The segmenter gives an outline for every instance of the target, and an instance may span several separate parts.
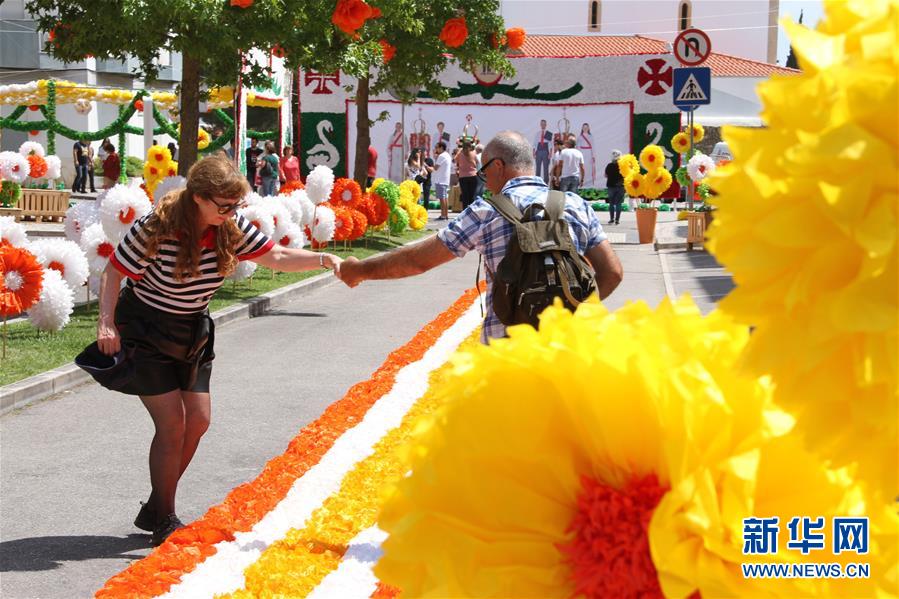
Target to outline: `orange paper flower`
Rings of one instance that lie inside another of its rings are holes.
[[[255,0],[230,0],[230,6],[244,9],[248,8],[252,6]]]
[[[29,176],[33,178],[43,178],[47,173],[48,167],[44,158],[36,154],[31,154],[26,157],[30,165],[30,169]]]
[[[350,211],[353,218],[353,230],[349,238],[351,241],[362,237],[366,232],[368,225],[368,219],[364,213],[357,209],[351,209]]]
[[[460,47],[466,40],[468,36],[468,28],[464,17],[457,17],[448,20],[445,24],[440,33],[439,38],[447,47],[452,48]]]
[[[35,256],[24,249],[5,244],[0,246],[0,316],[6,317],[22,313],[39,300],[42,287],[43,269]]]
[[[338,178],[334,184],[330,198],[330,203],[335,206],[339,206],[345,208],[355,208],[359,205],[362,198],[361,188],[355,180],[346,178]]]
[[[297,180],[290,180],[285,183],[280,187],[279,194],[283,195],[287,195],[297,190],[304,189],[304,185],[301,181]]]
[[[335,226],[334,241],[343,241],[349,239],[354,229],[354,221],[349,209],[341,206],[334,206],[335,220]]]
[[[524,29],[515,27],[507,30],[505,35],[508,47],[514,50],[520,49],[524,44],[526,37],[526,33]]]
[[[395,56],[396,52],[396,47],[392,45],[384,39],[379,41],[382,51],[383,60],[385,64],[389,62]]]
[[[376,16],[375,12],[372,7],[362,0],[338,0],[337,4],[331,18],[332,23],[344,32],[351,36],[355,36],[357,30],[364,26],[365,21]],[[377,11],[377,16],[380,16],[380,11]]]

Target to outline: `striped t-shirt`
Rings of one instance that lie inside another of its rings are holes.
[[[114,267],[127,277],[129,286],[140,300],[153,307],[170,313],[189,314],[203,311],[218,288],[222,285],[224,278],[218,273],[216,253],[211,243],[204,243],[200,257],[199,276],[178,281],[174,276],[174,272],[179,243],[176,239],[159,242],[157,254],[151,258],[146,257],[144,225],[152,213],[135,222],[117,247],[110,260]],[[274,246],[274,242],[240,214],[234,217],[236,226],[243,232],[243,238],[238,245],[235,253],[239,260],[247,260],[263,255]]]

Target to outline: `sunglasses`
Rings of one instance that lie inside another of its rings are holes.
[[[211,198],[203,198],[217,206],[217,210],[218,214],[223,215],[233,212],[246,205],[243,200],[239,200],[233,203],[222,205],[217,202]]]
[[[486,170],[490,165],[496,161],[501,162],[499,163],[505,164],[502,160],[498,158],[492,158],[482,165],[482,166],[477,172],[477,176],[482,182],[486,182]]]

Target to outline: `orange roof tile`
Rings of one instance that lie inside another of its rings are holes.
[[[542,58],[570,58],[656,54],[670,54],[669,45],[667,41],[636,35],[536,35],[528,35],[521,50],[510,54],[511,58],[537,57]],[[725,54],[713,52],[703,66],[710,66],[714,77],[767,77],[773,74],[794,74],[800,72],[789,68]]]

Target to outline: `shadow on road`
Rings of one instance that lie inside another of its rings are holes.
[[[110,558],[139,559],[144,555],[128,555],[130,551],[147,549],[150,545],[149,535],[133,534],[126,537],[100,536],[55,536],[24,538],[0,543],[0,572],[19,571],[33,571],[50,570],[60,567],[63,562]]]

